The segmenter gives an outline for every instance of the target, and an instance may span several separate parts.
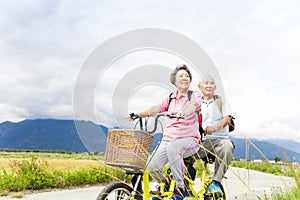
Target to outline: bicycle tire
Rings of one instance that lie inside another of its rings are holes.
[[[99,195],[98,195],[96,200],[125,200],[130,198],[128,197],[131,197],[133,189],[132,187],[123,182],[114,182],[108,185],[100,191]]]
[[[221,189],[223,193],[223,196],[222,200],[226,200],[226,195],[223,185],[221,183]]]

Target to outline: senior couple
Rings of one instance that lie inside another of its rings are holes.
[[[183,159],[197,153],[199,154],[200,158],[205,157],[207,152],[213,152],[218,158],[215,162],[215,166],[212,184],[208,188],[208,192],[219,195],[223,195],[220,185],[226,171],[232,160],[233,156],[234,146],[228,135],[230,122],[231,110],[228,101],[222,98],[216,98],[215,92],[216,88],[216,84],[214,78],[209,75],[205,75],[199,83],[198,90],[193,90],[191,97],[188,96],[188,92],[192,78],[192,74],[186,65],[183,64],[176,67],[170,75],[170,80],[172,84],[176,86],[176,91],[162,99],[161,103],[149,107],[142,111],[137,113],[140,116],[147,116],[163,112],[167,112],[171,114],[175,114],[178,118],[168,118],[161,142],[151,157],[148,164],[148,170],[151,176],[156,180],[160,182],[165,180],[162,169],[169,161],[173,177],[176,181],[176,189],[172,198],[176,200],[181,200],[188,195],[184,187],[184,167]],[[204,131],[204,136],[201,143],[201,137],[199,131],[199,112],[201,116],[202,127]],[[152,200],[158,199],[155,196]],[[198,151],[201,147],[202,151]]]

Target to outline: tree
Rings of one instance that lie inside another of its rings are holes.
[[[275,163],[277,163],[277,162],[281,161],[281,158],[280,158],[276,156],[274,159]]]

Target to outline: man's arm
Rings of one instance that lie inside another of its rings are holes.
[[[189,101],[190,101],[186,109],[181,111],[177,113],[177,117],[183,117],[183,118],[187,117],[191,115],[201,106],[202,98],[201,93],[198,91],[193,91],[191,97],[190,96]]]
[[[209,135],[216,131],[223,129],[225,126],[230,124],[230,121],[231,119],[229,115],[226,115],[221,121],[214,126],[207,126],[204,131],[206,132],[204,133]]]
[[[200,105],[196,102],[190,102],[186,109],[183,111],[178,112],[177,114],[178,118],[181,117],[183,117],[184,118],[189,116],[195,112],[199,106]]]

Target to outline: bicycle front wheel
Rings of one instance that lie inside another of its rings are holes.
[[[97,198],[97,200],[127,200],[131,198],[132,194],[133,188],[123,182],[113,182],[101,190]]]

